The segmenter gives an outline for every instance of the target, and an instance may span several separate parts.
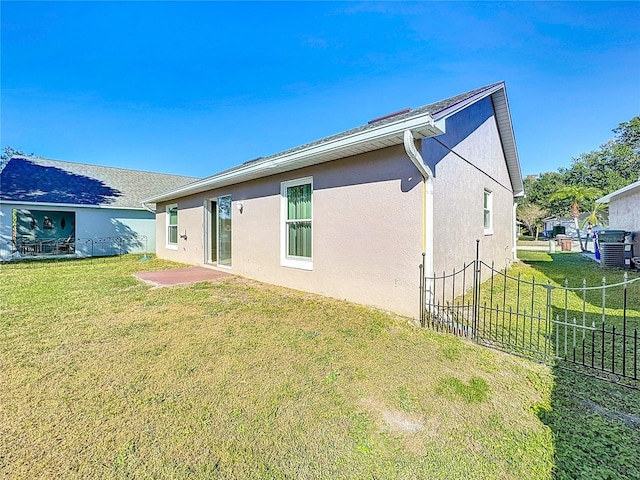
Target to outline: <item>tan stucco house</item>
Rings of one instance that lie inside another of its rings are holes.
[[[145,200],[156,204],[157,256],[167,259],[224,269],[241,276],[381,308],[413,317],[419,316],[419,265],[426,252],[426,274],[460,267],[475,256],[477,238],[480,242],[481,258],[503,266],[514,258],[515,198],[523,194],[523,184],[504,82],[500,82],[415,109],[409,109],[369,121],[365,125],[286,151],[247,162],[239,166]]]

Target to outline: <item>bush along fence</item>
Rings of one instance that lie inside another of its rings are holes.
[[[91,238],[54,238],[21,240],[17,242],[10,241],[2,251],[1,260],[6,261],[17,261],[32,258],[54,258],[115,256],[130,253],[144,253],[146,258],[148,251],[148,239],[146,235],[129,235],[125,236],[95,237]]]
[[[626,271],[622,282],[610,284],[603,277],[601,285],[588,287],[585,280],[578,287],[570,287],[565,279],[564,285],[536,282],[535,278],[523,279],[521,274],[512,277],[507,270],[500,270],[480,260],[478,247],[475,260],[463,265],[461,269],[440,276],[426,277],[424,258],[420,268],[420,321],[422,326],[468,338],[479,344],[584,373],[594,375],[635,388],[640,388],[640,366],[638,362],[638,331],[640,327],[640,305],[629,305],[629,289],[640,287],[640,278],[629,279]]]

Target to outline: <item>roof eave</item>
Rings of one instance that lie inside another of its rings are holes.
[[[509,174],[513,191],[514,198],[519,198],[525,196],[523,179],[515,139],[506,90],[505,82],[499,82],[493,86],[470,97],[437,113],[434,117],[437,120],[445,119],[457,113],[472,104],[484,98],[490,96],[494,107],[495,116]]]
[[[91,209],[102,209],[125,210],[134,210],[139,211],[144,210],[143,206],[121,206],[105,204],[103,205],[62,203],[56,202],[39,202],[10,199],[3,198],[5,199],[0,199],[0,204],[9,205],[17,205],[32,206],[42,208],[49,208],[84,209],[82,208]]]
[[[514,193],[514,197],[524,196],[524,185],[519,158],[516,145],[515,136],[508,101],[506,90],[503,85],[503,88],[493,93],[491,97],[494,107],[499,133],[512,186]]]
[[[143,204],[163,202],[202,192],[330,161],[394,145],[403,144],[403,131],[411,130],[415,138],[424,138],[444,133],[444,122],[447,118],[474,103],[488,96],[492,99],[499,133],[509,174],[514,198],[524,197],[524,186],[504,81],[481,92],[438,112],[433,116],[427,112],[375,127],[349,135],[331,139],[308,147],[286,152],[197,181],[183,187],[143,200]]]
[[[411,130],[416,138],[423,138],[437,135],[444,133],[438,126],[429,113],[425,113],[395,122],[389,123],[347,136],[338,138],[305,148],[288,152],[268,158],[263,161],[254,163],[212,176],[166,193],[143,200],[143,203],[158,203],[189,195],[197,194],[202,192],[297,169],[383,148],[403,143],[403,135],[405,130]]]
[[[505,86],[504,82],[499,82],[491,87],[481,91],[461,101],[441,110],[434,114],[434,119],[437,120],[445,119],[455,114],[464,109],[468,106],[486,97],[491,95],[500,90],[504,90]]]
[[[628,192],[636,189],[636,188],[640,189],[640,180],[635,182],[622,188],[608,194],[600,198],[595,201],[597,203],[608,203],[612,199],[618,196]]]

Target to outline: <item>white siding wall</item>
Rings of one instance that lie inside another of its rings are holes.
[[[453,131],[449,137],[445,136],[441,140],[449,149],[442,150],[443,157],[434,166],[434,269],[437,274],[450,273],[452,268],[461,269],[464,263],[475,259],[476,239],[480,241],[480,257],[487,263],[494,261],[497,268],[502,268],[513,260],[513,193],[493,111],[490,100],[486,99],[483,104],[477,104],[447,120],[447,132]],[[485,188],[492,192],[493,234],[486,235],[484,230],[483,197]],[[460,138],[455,135],[455,128],[469,133]],[[433,138],[424,142],[436,142]]]
[[[76,246],[76,250],[79,255],[87,256],[92,254],[91,243],[87,240],[103,237],[110,237],[140,235],[147,235],[147,246],[142,241],[135,245],[131,245],[128,253],[153,253],[155,249],[155,216],[150,212],[143,210],[111,209],[84,207],[65,207],[27,204],[7,203],[0,203],[0,258],[8,258],[12,250],[12,213],[14,209],[57,211],[75,212],[76,222],[75,237],[79,239]],[[94,245],[93,255],[107,255],[118,253],[113,244],[103,243]]]
[[[10,204],[0,203],[0,259],[9,258],[12,252],[12,211],[14,207]]]

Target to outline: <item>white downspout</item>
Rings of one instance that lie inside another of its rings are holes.
[[[406,153],[422,175],[424,180],[424,202],[423,247],[425,254],[425,269],[424,274],[427,280],[425,286],[427,303],[430,303],[433,292],[431,279],[434,275],[434,261],[433,246],[434,242],[433,229],[434,208],[433,198],[434,194],[433,189],[433,174],[430,168],[425,164],[421,155],[418,151],[415,146],[413,134],[410,130],[404,130],[404,145]]]

